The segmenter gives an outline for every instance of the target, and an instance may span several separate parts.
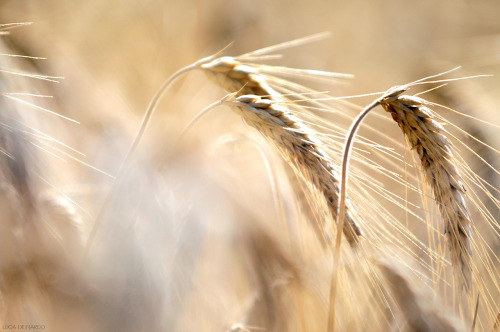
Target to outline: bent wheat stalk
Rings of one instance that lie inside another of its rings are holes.
[[[244,95],[224,101],[235,109],[243,118],[247,124],[255,128],[270,141],[293,168],[300,175],[323,195],[328,202],[329,212],[332,216],[336,216],[338,205],[338,195],[339,189],[338,172],[327,156],[320,147],[321,143],[314,135],[312,131],[307,127],[284,106],[275,101],[255,95]],[[350,214],[346,214],[344,232],[350,244],[354,245],[362,234],[357,224]]]

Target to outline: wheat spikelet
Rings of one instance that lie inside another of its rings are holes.
[[[315,186],[318,191],[322,193],[327,202],[330,214],[334,219],[337,215],[338,199],[338,172],[335,165],[328,161],[327,154],[319,148],[320,144],[319,140],[314,137],[314,132],[305,126],[299,118],[291,115],[289,111],[283,109],[274,113],[277,120],[276,125],[281,122],[282,128],[278,135],[272,127],[261,125],[258,120],[250,121],[244,116],[245,120],[252,126],[257,129],[267,138],[272,140],[276,145],[285,159],[290,163],[299,176]],[[266,74],[270,72],[285,72],[303,75],[311,75],[341,77],[346,75],[315,71],[301,70],[279,67],[264,66],[248,63],[244,63],[233,57],[225,56],[214,60],[201,66],[217,83],[229,92],[238,91],[238,95],[248,95],[265,97],[262,103],[271,105],[273,100],[285,102],[289,100],[271,86],[275,78]],[[354,245],[362,234],[360,227],[350,211],[347,211],[345,220],[349,227],[346,231],[346,236],[350,244]],[[297,193],[303,192],[295,182],[293,176],[288,176]],[[276,84],[291,84],[296,89],[301,87],[290,82],[280,79]],[[241,100],[249,100],[255,97],[251,97]],[[255,100],[254,106],[260,104]]]
[[[443,133],[444,129],[436,120],[431,110],[424,105],[429,104],[424,100],[415,96],[401,95],[401,88],[387,93],[382,99],[381,106],[392,115],[393,119],[397,122],[411,146],[418,154],[424,174],[425,179],[432,189],[441,216],[444,221],[444,231],[447,236],[455,277],[465,289],[470,289],[472,284],[472,262],[471,235],[470,226],[471,222],[465,202],[466,189],[462,183],[462,179],[458,170],[451,149],[451,144]]]

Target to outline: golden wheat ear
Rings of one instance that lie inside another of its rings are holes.
[[[445,225],[444,231],[447,237],[451,255],[455,278],[461,287],[469,291],[472,286],[472,253],[471,244],[470,217],[465,203],[466,191],[460,174],[457,167],[458,163],[451,152],[451,144],[445,136],[443,127],[436,121],[436,117],[426,105],[431,104],[420,98],[403,94],[411,85],[404,85],[389,89],[384,95],[367,106],[353,122],[347,137],[344,152],[342,171],[340,196],[339,217],[343,215],[345,191],[347,182],[348,166],[350,148],[356,132],[364,118],[372,109],[379,105],[392,115],[393,119],[398,125],[409,142],[412,149],[417,151],[425,179],[433,191],[433,195]],[[411,84],[417,84],[420,80]]]
[[[471,220],[465,202],[466,192],[462,178],[456,165],[457,163],[450,148],[451,144],[444,134],[444,129],[437,121],[431,110],[425,106],[426,102],[422,99],[414,96],[401,95],[394,98],[383,100],[380,105],[393,116],[392,117],[401,129],[413,149],[417,152],[426,182],[430,185],[441,216],[444,222],[444,231],[448,240],[448,244],[451,255],[455,276],[459,283],[468,290],[472,287],[472,263],[471,232],[470,228]]]
[[[326,154],[321,150],[321,143],[310,129],[306,126],[283,105],[271,100],[255,95],[245,95],[225,101],[250,125],[255,128],[272,143],[282,156],[302,178],[320,193],[327,201],[330,215],[335,217],[338,207],[338,173]],[[345,217],[346,226],[344,230],[347,239],[351,245],[355,245],[362,233],[358,225],[348,210]]]

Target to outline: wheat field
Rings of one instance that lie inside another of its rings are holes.
[[[500,4],[494,1],[328,1],[286,1],[66,0],[0,0],[0,228],[0,326],[1,330],[91,331],[500,331],[500,112]]]

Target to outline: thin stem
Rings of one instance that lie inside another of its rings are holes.
[[[473,320],[470,332],[474,332],[476,324],[478,313],[479,304],[480,294],[478,294],[476,302],[475,310],[474,313]]]
[[[364,119],[370,111],[381,103],[382,98],[379,98],[366,107],[354,120],[348,132],[345,143],[343,153],[340,184],[339,202],[337,218],[337,229],[335,246],[334,251],[332,276],[330,292],[330,309],[328,323],[328,332],[335,332],[335,303],[338,275],[338,269],[340,258],[340,248],[344,223],[345,203],[345,195],[348,177],[348,173],[349,157],[354,138],[359,127]]]
[[[139,143],[156,109],[158,104],[170,85],[176,81],[179,77],[191,70],[199,68],[200,66],[213,60],[227,49],[232,44],[229,44],[214,54],[199,60],[178,70],[167,79],[160,87],[150,101],[147,107],[138,131],[129,149],[125,158],[118,169],[117,174],[112,184],[109,192],[105,198],[103,204],[96,217],[83,252],[82,261],[83,262],[88,253],[89,250],[94,239],[99,225],[110,202],[116,191],[128,164]]]
[[[235,134],[231,137],[237,137],[237,139],[250,142],[255,148],[261,156],[267,171],[270,180],[271,190],[273,197],[278,219],[279,219],[288,244],[292,245],[286,223],[284,210],[280,192],[281,192],[277,173],[272,161],[273,159],[268,150],[264,149],[260,143],[255,139],[248,135],[239,134]]]
[[[497,315],[493,328],[492,332],[497,332],[499,330],[500,326],[500,310],[499,313]]]
[[[170,85],[183,74],[197,67],[199,63],[194,63],[192,64],[180,69],[168,78],[161,86],[157,91],[150,101],[142,120],[138,131],[131,145],[127,154],[120,167],[118,171],[117,179],[121,173],[129,162],[143,135],[151,119],[153,114],[156,109],[159,102],[163,96]]]
[[[82,262],[83,262],[92,244],[107,207],[115,193],[122,178],[123,174],[145,131],[159,102],[171,84],[175,81],[182,75],[187,72],[198,67],[201,60],[182,68],[177,71],[166,80],[157,91],[151,100],[147,107],[137,133],[124,159],[121,164],[111,185],[111,188],[104,200],[103,204],[98,212],[83,251]]]
[[[251,139],[250,141],[253,143],[257,150],[261,155],[270,178],[271,182],[271,189],[273,196],[275,205],[278,215],[285,237],[287,243],[291,245],[292,244],[290,239],[289,234],[286,223],[283,206],[280,194],[280,190],[278,178],[275,168],[271,163],[272,159],[268,152],[259,145],[257,141]]]
[[[191,120],[183,129],[178,137],[176,141],[177,142],[181,141],[184,137],[189,129],[193,126],[205,115],[216,107],[227,101],[225,100],[234,94],[228,94],[222,99],[213,103],[206,107]],[[174,145],[178,145],[177,143]]]

